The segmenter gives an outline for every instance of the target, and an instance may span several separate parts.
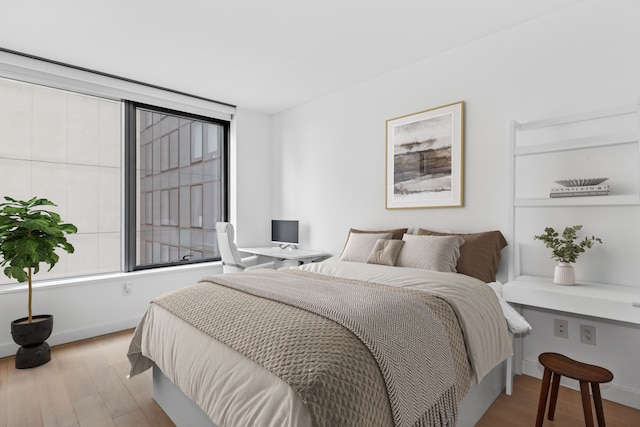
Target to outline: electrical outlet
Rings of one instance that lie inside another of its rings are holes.
[[[131,295],[132,290],[132,286],[131,282],[124,282],[122,286],[122,294],[123,296],[127,296]]]
[[[567,320],[561,319],[554,319],[554,335],[557,337],[564,338],[568,338],[568,324]]]
[[[580,340],[582,344],[596,345],[596,327],[588,325],[580,325]]]

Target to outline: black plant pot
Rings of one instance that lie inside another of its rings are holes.
[[[16,353],[15,366],[18,369],[32,368],[46,363],[51,360],[50,347],[45,341],[51,335],[53,327],[53,315],[37,315],[32,317],[32,323],[28,323],[28,317],[15,320],[11,324],[11,333],[14,340],[17,344],[21,346]]]

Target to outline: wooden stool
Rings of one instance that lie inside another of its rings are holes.
[[[605,423],[599,384],[610,382],[613,378],[613,374],[605,368],[576,361],[557,353],[544,353],[539,356],[539,361],[545,368],[542,382],[536,422],[536,427],[542,427],[549,388],[553,376],[553,381],[549,406],[548,419],[553,421],[561,375],[579,380],[586,427],[593,427],[593,417],[590,402],[589,388],[588,383],[590,383],[599,427],[605,427]]]

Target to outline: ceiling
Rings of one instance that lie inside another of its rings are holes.
[[[0,47],[189,93],[269,114],[277,113],[322,96],[376,77],[583,0],[326,0],[313,2],[302,0],[59,0],[0,0]]]

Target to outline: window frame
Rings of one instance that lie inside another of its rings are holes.
[[[139,108],[165,114],[180,116],[218,125],[223,126],[223,138],[221,146],[221,169],[222,190],[221,199],[222,205],[221,209],[223,221],[228,221],[230,208],[229,204],[230,196],[230,133],[231,125],[230,121],[157,106],[123,99],[124,118],[123,123],[124,137],[123,145],[124,157],[123,161],[124,185],[124,219],[123,223],[124,253],[124,271],[128,272],[216,261],[220,261],[220,257],[193,259],[183,259],[171,262],[137,265],[136,255],[137,251],[137,178],[137,135],[136,110]]]

